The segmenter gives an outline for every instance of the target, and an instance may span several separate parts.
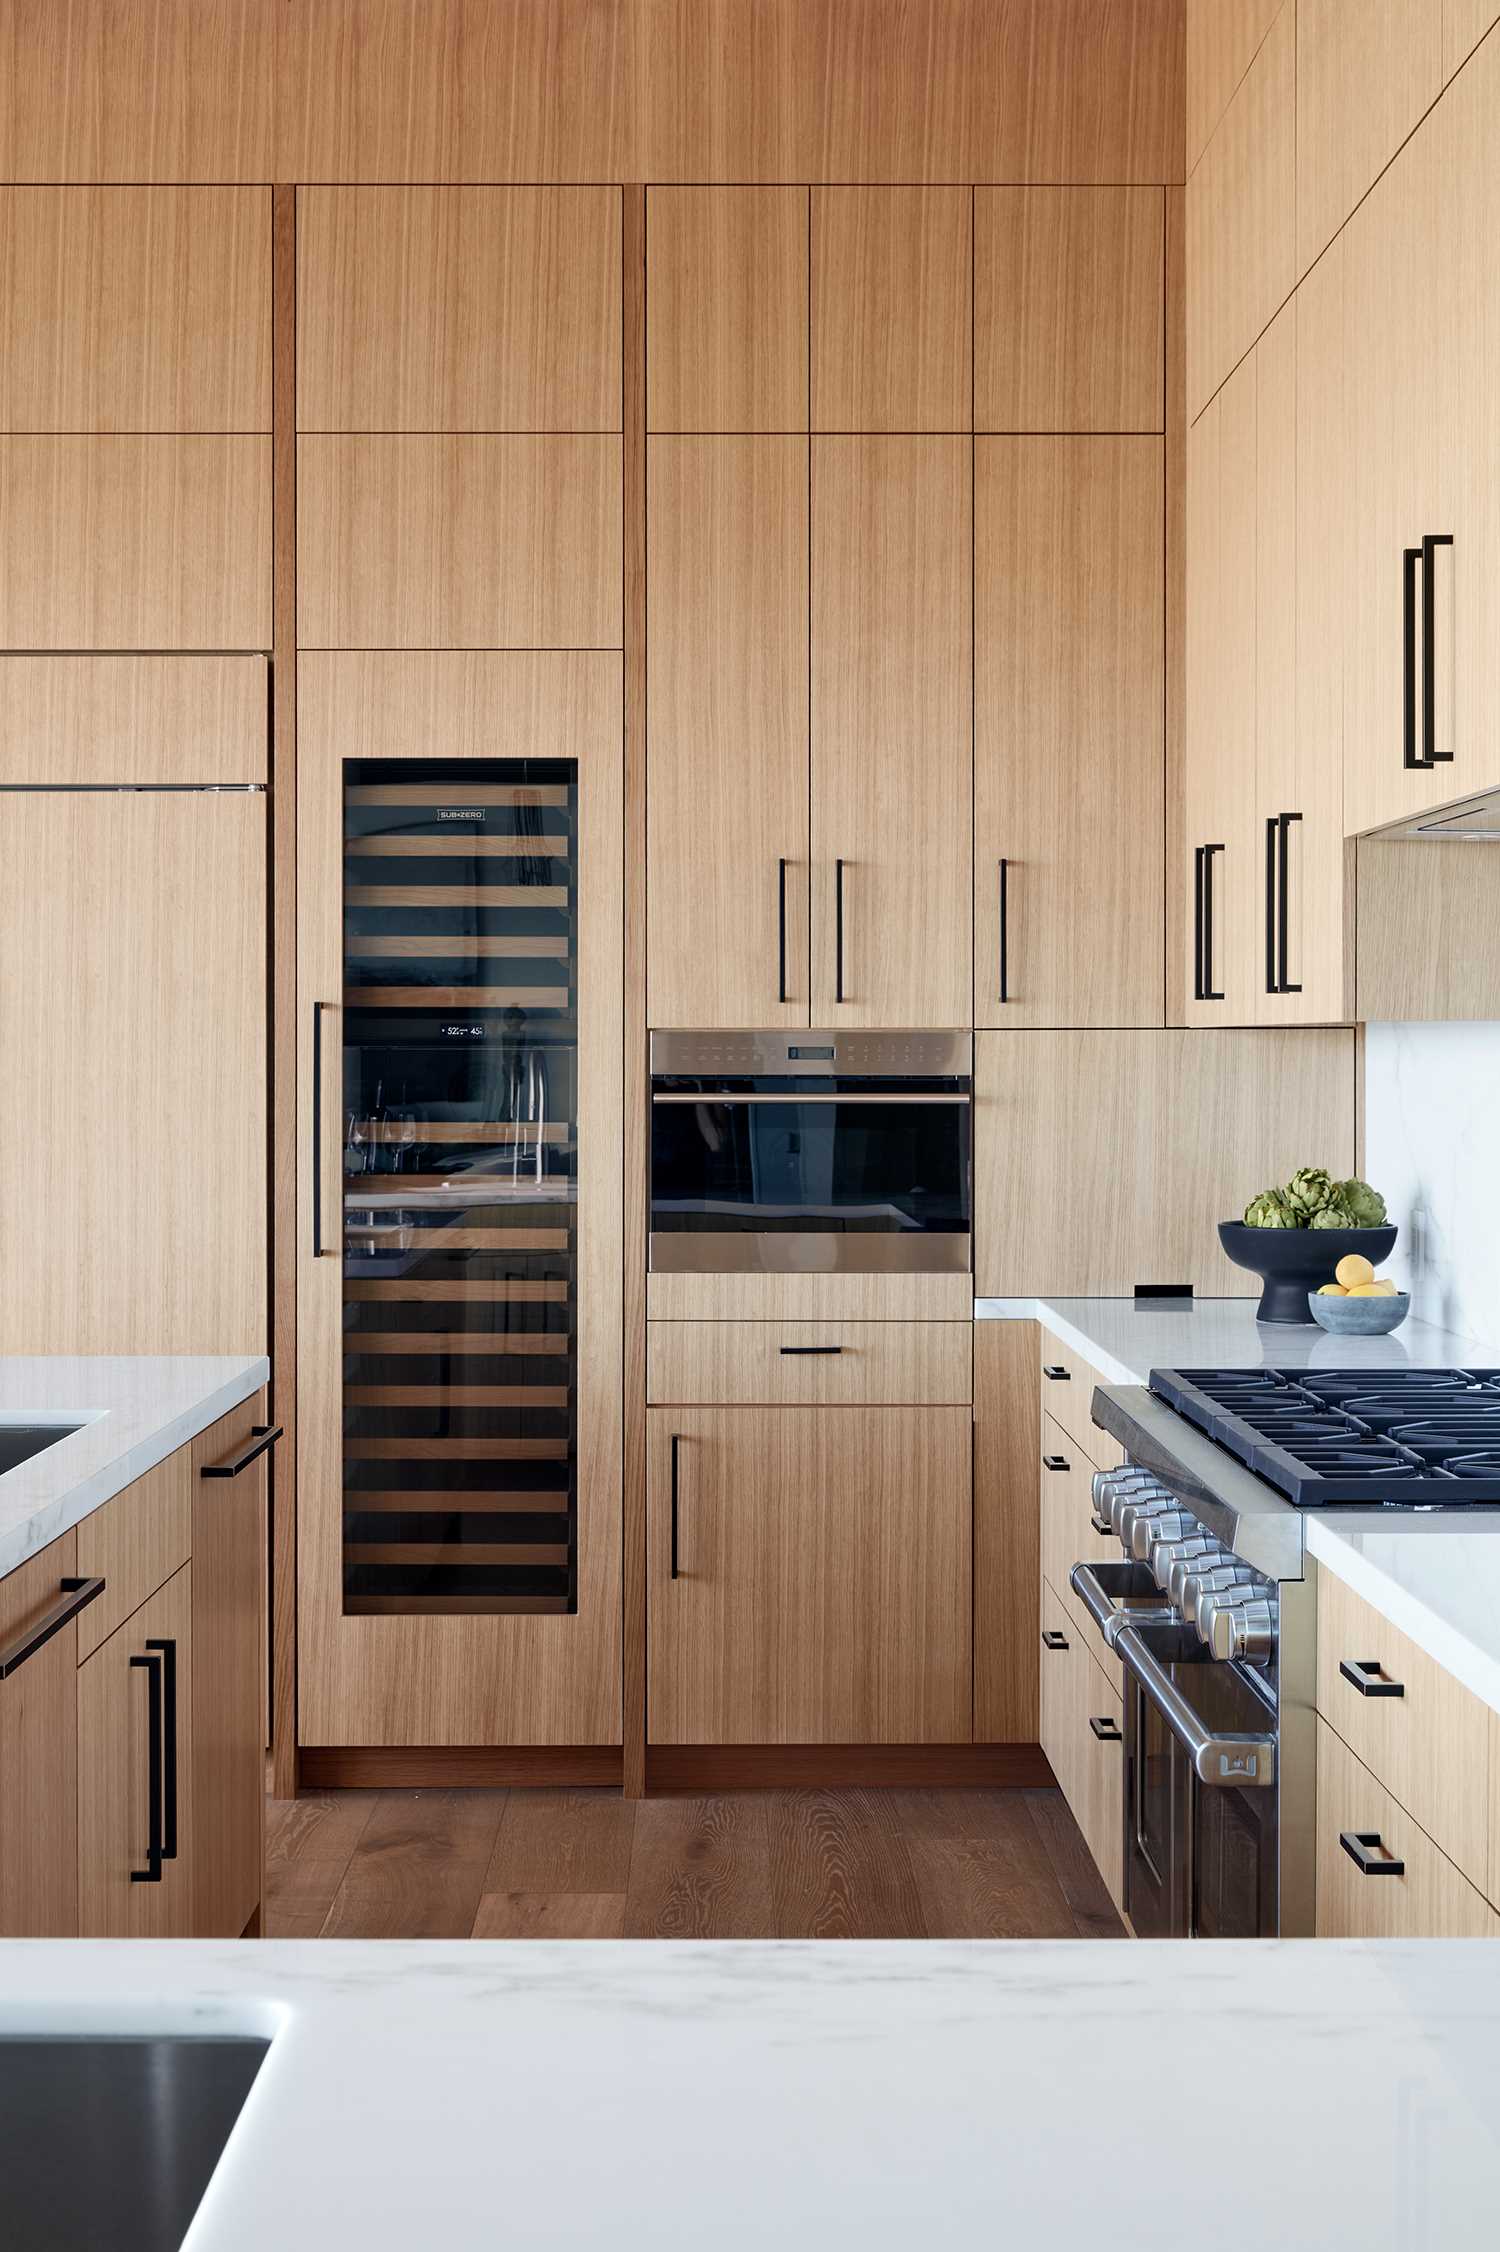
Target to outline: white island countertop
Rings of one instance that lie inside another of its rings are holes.
[[[1500,1712],[1500,1507],[1418,1512],[1342,1508],[1304,1513],[1306,1549],[1496,1712]],[[1500,1352],[1439,1328],[1410,1319],[1387,1338],[1336,1338],[1313,1326],[1261,1325],[1254,1318],[1255,1300],[1146,1302],[1118,1299],[977,1301],[980,1318],[1035,1318],[1113,1383],[1145,1384],[1152,1368],[1276,1367],[1299,1368],[1500,1367]]]
[[[183,2252],[490,2251],[495,2246],[808,2248],[901,2252],[925,2244],[1095,2252],[1100,2243],[1170,2252],[1490,2251],[1500,2163],[1500,1945],[1471,1943],[361,1943],[49,1942],[0,1945],[0,2031],[268,2032],[273,2042],[186,2240]],[[1145,2136],[1133,2085],[1211,2133],[1211,2157],[1176,2173],[1167,2135]],[[1204,2087],[1196,2104],[1183,2070],[1194,2055]]]
[[[0,1424],[77,1424],[79,1428],[0,1477],[0,1577],[6,1575],[254,1393],[269,1379],[269,1361],[263,1357],[218,1356],[56,1357],[0,1356]]]

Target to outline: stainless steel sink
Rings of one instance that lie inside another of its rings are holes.
[[[60,1423],[0,1423],[0,1475],[12,1470],[82,1428],[82,1424]]]
[[[0,2035],[0,2241],[8,2252],[56,2252],[65,2247],[109,2247],[109,2252],[178,2252],[270,2043],[257,2037],[58,2037]]]

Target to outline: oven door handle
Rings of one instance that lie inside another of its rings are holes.
[[[1070,1584],[1097,1627],[1107,1647],[1114,1649],[1118,1633],[1126,1626],[1160,1621],[1162,1613],[1159,1598],[1148,1605],[1132,1607],[1128,1597],[1145,1592],[1156,1598],[1158,1590],[1146,1566],[1130,1562],[1105,1562],[1097,1564],[1076,1564],[1069,1573]]]
[[[1236,1788],[1273,1786],[1276,1778],[1276,1736],[1269,1734],[1234,1733],[1216,1734],[1209,1730],[1149,1647],[1138,1627],[1126,1626],[1117,1633],[1113,1647],[1187,1753],[1199,1784]]]

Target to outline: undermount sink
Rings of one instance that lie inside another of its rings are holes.
[[[258,2036],[0,2036],[0,2240],[9,2252],[51,2252],[61,2247],[109,2247],[111,2252],[178,2252],[270,2043]]]
[[[83,1425],[75,1423],[0,1423],[0,1475],[18,1467],[46,1449],[76,1432]]]

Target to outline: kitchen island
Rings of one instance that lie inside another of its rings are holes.
[[[1117,2245],[1280,2252],[1489,2247],[1500,2164],[1500,1947],[1478,1944],[613,1944],[304,1942],[263,1945],[12,1943],[0,1948],[0,2031],[179,2031],[270,2035],[271,2046],[187,2239],[187,2252],[519,2246],[764,2246],[1047,2245],[1054,2252]],[[1149,2108],[1174,2124],[1192,2120],[1210,2160],[1178,2174],[1165,2136],[1141,2133]],[[88,2162],[88,2121],[78,2120],[79,2163]]]

